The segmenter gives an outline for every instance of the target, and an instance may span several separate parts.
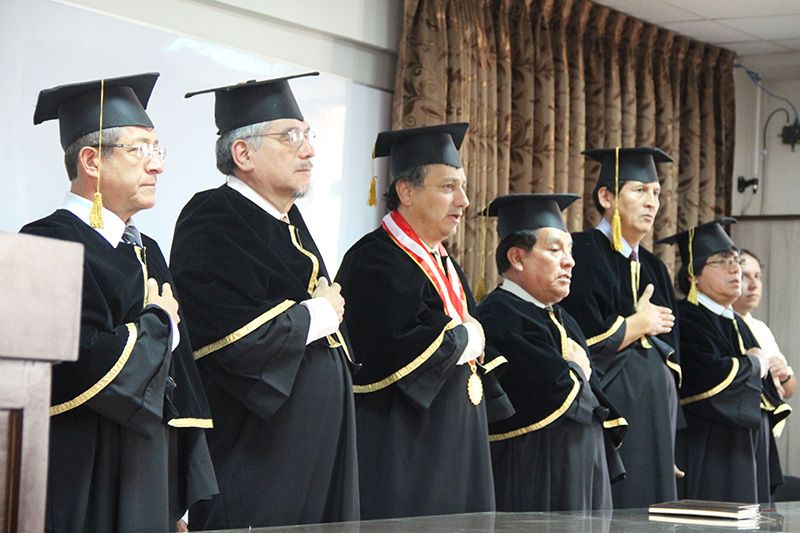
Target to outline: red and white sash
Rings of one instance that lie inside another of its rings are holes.
[[[448,275],[446,275],[427,247],[414,231],[405,219],[396,211],[392,211],[385,216],[382,221],[382,226],[389,234],[396,244],[408,254],[419,266],[431,281],[443,301],[446,314],[461,323],[465,306],[465,294],[456,270],[445,249],[441,243],[437,244],[437,249],[447,266]]]

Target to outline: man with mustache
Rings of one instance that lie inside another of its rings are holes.
[[[678,275],[679,287],[688,297],[679,303],[679,322],[683,367],[683,381],[680,394],[687,425],[678,435],[678,454],[686,470],[685,494],[682,489],[681,498],[756,503],[770,503],[772,492],[783,481],[773,433],[778,433],[791,410],[781,399],[769,371],[769,360],[741,316],[736,315],[731,306],[741,294],[741,272],[739,250],[721,227],[736,221],[731,218],[722,218],[663,239],[659,243],[678,244],[683,265]]]
[[[466,193],[466,178],[458,151],[469,124],[460,123],[383,132],[378,135],[374,153],[376,157],[389,156],[393,180],[385,197],[388,210],[381,227],[361,238],[345,255],[337,279],[348,302],[347,324],[356,360],[364,365],[355,378],[362,519],[370,519],[490,511],[495,510],[487,427],[487,401],[503,396],[491,374],[480,366],[485,341],[480,323],[471,316],[475,305],[463,274],[441,243],[455,232],[469,203]]]
[[[488,208],[488,216],[497,216],[500,240],[495,258],[504,282],[478,304],[477,316],[485,327],[487,345],[509,359],[508,367],[498,378],[516,410],[512,417],[489,425],[496,498],[498,511],[517,512],[578,510],[607,510],[612,508],[611,483],[624,478],[624,469],[617,452],[627,425],[591,379],[592,369],[585,338],[574,319],[557,304],[569,293],[573,267],[572,240],[560,212],[580,196],[571,194],[511,194],[497,197]]]
[[[602,389],[629,424],[624,444],[620,450],[627,474],[626,480],[612,486],[614,508],[639,508],[676,498],[676,476],[684,475],[675,466],[674,441],[679,411],[677,389],[680,378],[678,331],[673,328],[676,303],[670,277],[665,265],[654,255],[640,246],[640,242],[652,228],[659,206],[660,187],[655,162],[672,162],[671,158],[659,149],[644,147],[588,150],[583,153],[602,164],[593,197],[594,201],[603,218],[596,228],[574,234],[573,252],[576,264],[573,273],[571,293],[560,303],[576,320],[586,336],[595,372]]]
[[[301,113],[288,82],[293,77],[256,81],[189,94],[215,93],[215,116],[220,136],[217,141],[217,168],[228,177],[222,187],[197,193],[184,208],[176,224],[170,264],[185,305],[197,363],[205,385],[215,423],[208,442],[220,485],[220,495],[209,506],[193,510],[190,523],[204,530],[359,520],[354,408],[349,348],[339,328],[345,308],[338,284],[329,284],[324,262],[295,203],[310,187],[314,134]]]
[[[45,531],[174,531],[187,507],[218,492],[204,431],[212,426],[211,415],[192,355],[183,308],[173,295],[171,276],[157,243],[137,230],[133,216],[155,206],[157,176],[163,172],[166,153],[145,110],[159,73],[150,73],[57,86],[40,92],[33,124],[57,119],[70,189],[60,210],[22,228],[21,232],[81,243],[84,249],[83,284],[78,361],[56,364],[52,370],[50,436]]]

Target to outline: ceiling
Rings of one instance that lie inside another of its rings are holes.
[[[737,52],[739,62],[759,74],[765,80],[800,79],[800,0],[594,0],[595,2],[703,42],[720,46]]]

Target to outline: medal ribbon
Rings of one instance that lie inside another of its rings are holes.
[[[458,275],[453,264],[441,243],[437,244],[437,250],[447,265],[448,275],[446,275],[427,247],[416,234],[405,219],[396,211],[392,211],[385,216],[382,221],[382,227],[390,235],[397,245],[411,257],[425,273],[436,289],[442,300],[446,314],[460,323],[463,318],[465,294]]]
[[[429,249],[417,235],[405,219],[396,211],[392,211],[385,216],[382,221],[382,227],[388,233],[395,243],[411,257],[423,271],[434,286],[443,302],[445,313],[453,319],[462,324],[465,302],[465,295],[464,290],[454,266],[442,244],[438,244],[436,250],[446,264],[448,275],[446,276],[438,260],[434,259],[433,255]],[[483,388],[480,379],[477,374],[477,362],[473,360],[468,362],[472,373],[468,381],[467,391],[470,401],[476,406],[481,403],[483,395]]]

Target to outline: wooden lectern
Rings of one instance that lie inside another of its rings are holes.
[[[77,359],[78,353],[83,262],[83,245],[28,235],[0,234],[0,532],[23,531],[41,532],[44,528],[47,471],[51,364]]]

